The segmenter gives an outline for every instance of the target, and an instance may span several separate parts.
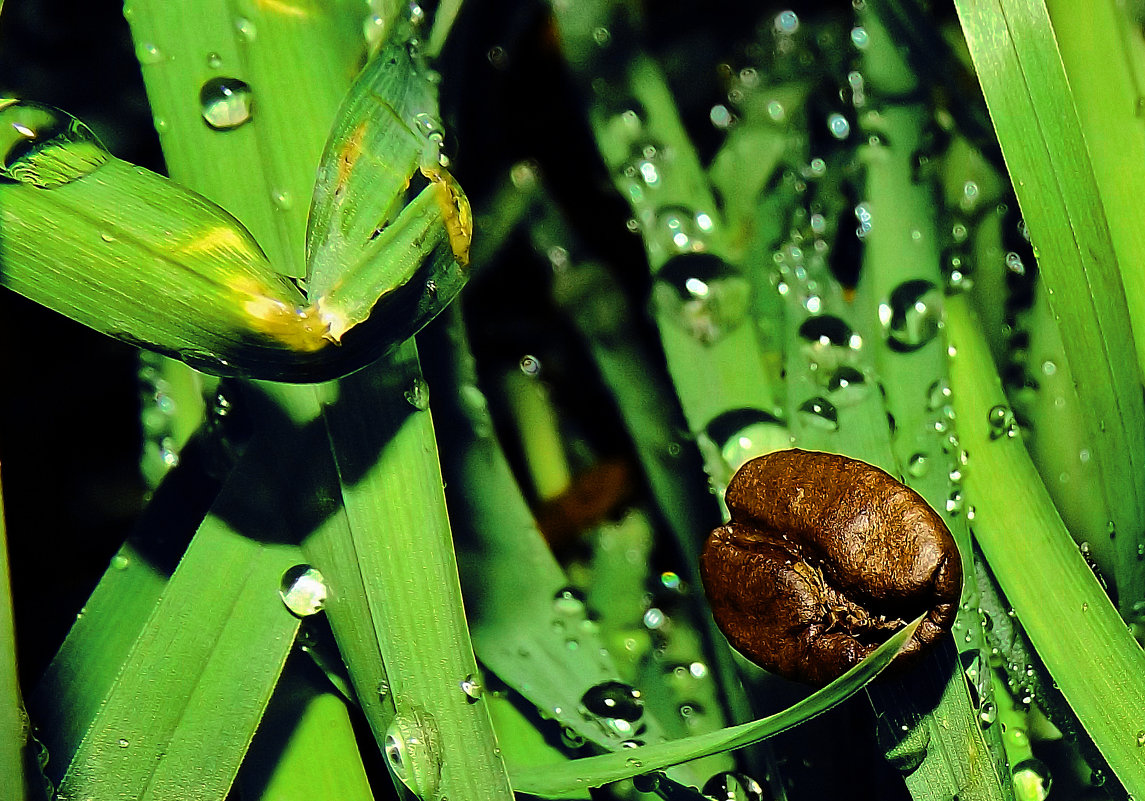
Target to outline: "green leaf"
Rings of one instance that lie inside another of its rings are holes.
[[[1145,594],[1145,572],[1136,552],[1145,542],[1145,489],[1140,478],[1145,475],[1145,404],[1142,399],[1140,374],[1135,360],[1125,358],[1125,347],[1134,339],[1107,215],[1117,209],[1105,207],[1049,17],[1042,0],[956,0],[956,6],[1013,185],[1034,245],[1042,277],[1049,289],[1051,307],[1061,326],[1064,347],[1083,408],[1089,442],[1101,470],[1103,492],[1109,509],[1118,553],[1116,579],[1119,596],[1126,605]]]
[[[895,634],[859,664],[825,687],[781,712],[766,718],[713,732],[655,745],[643,746],[605,755],[575,760],[561,765],[537,766],[512,772],[511,781],[515,791],[542,796],[559,794],[633,777],[710,755],[746,747],[787,730],[832,708],[861,689],[891,663],[902,643],[910,637],[921,617]]]
[[[6,535],[2,500],[3,496],[0,491],[0,798],[16,800],[25,799],[25,750],[28,739],[28,726],[21,699],[16,657],[16,646],[8,563]]]
[[[1145,657],[1061,521],[1020,439],[991,434],[991,411],[1005,407],[1005,398],[975,318],[962,297],[948,297],[947,324],[950,340],[956,352],[951,367],[959,434],[972,459],[963,482],[976,510],[973,531],[993,573],[1052,678],[1127,791],[1134,797],[1145,797],[1145,772],[1141,768],[1145,727],[1140,717],[1145,705]]]

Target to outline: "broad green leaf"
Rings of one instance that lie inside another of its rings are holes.
[[[593,787],[659,770],[706,756],[746,747],[787,730],[832,708],[861,689],[891,663],[902,643],[910,637],[921,617],[895,634],[859,664],[828,685],[781,712],[766,718],[713,732],[655,745],[643,746],[611,754],[575,760],[561,765],[536,766],[512,772],[511,781],[515,791],[544,796]]]
[[[182,182],[193,172],[195,190],[230,211],[250,230],[279,272],[298,277],[305,273],[302,244],[307,218],[307,209],[323,144],[336,110],[363,59],[366,43],[361,34],[368,10],[366,4],[343,0],[279,0],[270,3],[251,0],[197,0],[193,3],[158,0],[134,0],[124,5],[170,176]]]
[[[975,503],[974,534],[999,584],[1051,676],[1123,786],[1134,797],[1145,797],[1145,770],[1141,770],[1144,733],[1140,710],[1145,709],[1145,655],[1126,627],[1060,519],[1020,439],[993,435],[990,424],[991,412],[1007,404],[987,349],[964,297],[947,298],[947,329],[955,352],[951,368],[959,435],[974,460],[965,477],[965,490]]]
[[[1089,445],[1099,465],[1117,553],[1116,582],[1119,596],[1126,605],[1145,595],[1145,564],[1137,559],[1138,548],[1145,544],[1145,437],[1145,411],[1136,359],[1125,357],[1133,336],[1108,215],[1119,209],[1105,207],[1079,119],[1073,92],[1061,60],[1050,19],[1042,0],[956,0],[956,7],[1007,166],[1061,330],[1064,347],[1085,415]]]

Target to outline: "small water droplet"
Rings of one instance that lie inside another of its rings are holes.
[[[836,112],[829,115],[827,119],[827,126],[829,131],[833,137],[839,140],[844,140],[849,136],[851,128],[849,122],[845,116]]]
[[[252,120],[253,104],[253,96],[249,85],[239,79],[228,77],[217,77],[209,80],[202,85],[199,95],[201,116],[207,125],[214,130],[229,131],[240,127]]]
[[[206,59],[207,66],[212,69],[217,69],[221,67],[223,62],[222,57],[216,52],[208,52]]]
[[[798,408],[797,416],[805,426],[823,431],[837,431],[839,427],[837,408],[824,398],[816,397],[803,402]]]
[[[150,65],[159,63],[165,60],[166,56],[156,44],[148,42],[145,42],[138,45],[136,49],[136,56],[141,65]]]
[[[470,673],[458,684],[471,703],[474,703],[482,698],[484,690],[480,680]]]
[[[414,378],[409,387],[403,394],[406,401],[416,409],[420,411],[424,411],[429,408],[429,388],[424,379],[419,376]]]
[[[1145,729],[1143,729],[1138,731],[1135,738],[1135,743],[1138,748],[1145,747]]]
[[[941,314],[941,294],[938,288],[929,281],[913,279],[902,283],[891,292],[887,303],[880,306],[879,313],[891,349],[900,352],[916,351],[934,339],[939,329]]]
[[[234,20],[235,28],[241,39],[246,43],[253,42],[257,37],[257,29],[254,23],[250,20],[244,17],[239,17]]]
[[[589,712],[603,718],[610,718],[631,723],[640,719],[643,714],[643,700],[639,691],[629,685],[613,680],[609,680],[591,687],[582,697],[581,702]]]
[[[745,408],[729,410],[714,417],[705,430],[705,436],[719,451],[722,459],[729,469],[729,475],[750,459],[788,446],[789,434],[785,425],[775,417],[758,409]]]
[[[952,395],[950,388],[944,379],[933,382],[927,392],[927,407],[929,411],[938,411],[944,406],[950,403]]]
[[[281,579],[280,596],[287,608],[296,616],[305,617],[316,614],[322,610],[327,598],[327,587],[323,576],[318,570],[307,564],[298,564],[285,571]]]
[[[987,421],[989,437],[992,441],[1003,437],[1010,438],[1016,437],[1018,433],[1018,427],[1013,414],[1008,406],[1000,404],[992,407],[988,412]]]
[[[519,368],[523,374],[531,378],[535,378],[539,376],[541,372],[541,363],[538,358],[530,354],[523,355],[519,362]]]
[[[997,707],[993,702],[987,701],[981,705],[979,712],[979,721],[981,726],[984,730],[989,728],[997,719]]]
[[[802,342],[801,347],[807,358],[810,369],[818,375],[820,381],[826,384],[837,374],[841,367],[848,366],[855,357],[855,353],[862,345],[862,338],[841,318],[830,314],[818,314],[807,318],[799,327],[798,333]]]
[[[75,180],[94,171],[108,161],[109,155],[89,128],[77,119],[62,111],[46,105],[16,100],[0,100],[0,179],[27,184],[41,188],[52,188]]]
[[[121,748],[128,748],[130,744],[127,739],[122,738],[118,740],[118,746]]]
[[[608,46],[611,40],[611,33],[607,28],[599,26],[593,29],[592,34],[592,38],[597,45],[602,48]]]
[[[1006,253],[1004,260],[1007,270],[1011,273],[1020,277],[1026,275],[1026,268],[1021,255],[1016,252],[1011,251]]]
[[[554,610],[559,614],[569,616],[581,615],[585,613],[586,609],[585,596],[581,591],[573,587],[565,587],[557,592],[554,598]]]
[[[800,21],[796,13],[791,10],[785,10],[776,15],[774,22],[774,28],[776,32],[782,35],[791,35],[799,30]]]
[[[861,26],[855,26],[850,33],[850,37],[853,44],[857,49],[862,50],[868,46],[869,42],[869,36],[866,30]]]
[[[964,506],[964,499],[961,491],[956,489],[948,497],[945,506],[946,511],[953,516],[962,513]]]
[[[126,570],[130,565],[131,561],[129,557],[120,553],[112,557],[110,564],[113,569],[119,571]]]
[[[294,201],[293,194],[288,190],[280,189],[272,191],[272,201],[275,207],[281,211],[289,211],[293,206]]]
[[[662,610],[656,607],[652,607],[645,611],[642,621],[644,626],[651,630],[657,630],[664,626],[669,620]]]
[[[383,749],[386,761],[394,775],[417,797],[428,800],[435,797],[440,782],[443,760],[436,730],[428,716],[415,713],[401,713],[394,718],[386,732]]]
[[[920,452],[912,455],[908,460],[907,469],[908,474],[916,478],[922,478],[929,472],[930,466],[930,458],[925,454]]]

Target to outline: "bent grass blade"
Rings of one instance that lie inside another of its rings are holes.
[[[755,721],[717,731],[660,744],[628,749],[616,753],[576,760],[558,766],[540,766],[513,772],[511,782],[516,791],[542,796],[561,794],[580,788],[594,787],[651,772],[703,757],[745,747],[771,737],[825,712],[860,690],[890,664],[902,644],[909,638],[920,621],[921,617],[894,635],[859,664],[830,684],[780,713]]]

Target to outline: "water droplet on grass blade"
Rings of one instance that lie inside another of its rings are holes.
[[[199,96],[201,115],[207,125],[214,130],[229,131],[240,127],[252,119],[253,107],[253,95],[249,85],[239,79],[228,77],[217,77],[209,80],[202,85]]]
[[[327,596],[327,589],[324,578],[318,570],[305,563],[290,568],[283,573],[280,590],[280,596],[288,609],[297,616],[304,617],[316,614],[323,609]]]
[[[939,328],[941,313],[941,295],[937,287],[931,282],[917,279],[903,282],[891,292],[888,303],[879,307],[880,319],[885,329],[888,343],[892,350],[900,352],[909,352],[919,349],[935,338]]]
[[[817,314],[806,319],[800,326],[798,333],[811,369],[821,376],[820,381],[827,382],[843,366],[848,364],[854,357],[854,353],[862,344],[862,338],[853,331],[847,323],[839,317],[829,314]]]
[[[603,682],[592,687],[584,693],[581,702],[589,712],[603,718],[610,718],[631,723],[638,721],[643,715],[643,700],[640,693],[631,686],[615,680]]]
[[[837,408],[824,398],[816,397],[803,402],[798,408],[797,416],[805,426],[822,431],[837,431],[839,427]]]
[[[652,296],[658,312],[683,328],[696,339],[706,344],[711,344],[739,326],[747,319],[751,296],[751,285],[738,271],[714,255],[696,253],[679,255],[666,262],[657,274]]]
[[[412,792],[421,799],[433,799],[440,783],[441,771],[443,762],[435,730],[429,717],[415,712],[401,713],[394,718],[385,735],[383,748],[387,764],[396,777]]]
[[[67,113],[46,105],[16,100],[0,101],[0,176],[8,181],[28,184],[40,188],[51,188],[65,184],[89,174],[107,162],[110,156],[87,126]]]
[[[863,373],[854,367],[845,365],[836,369],[831,375],[827,383],[827,389],[830,399],[837,405],[847,405],[857,403],[866,397],[869,386]]]
[[[474,703],[483,697],[484,690],[483,686],[478,678],[471,674],[459,683],[461,689],[467,697],[470,703]]]
[[[1012,776],[1018,797],[1030,801],[1045,801],[1049,794],[1052,784],[1052,778],[1048,767],[1041,761],[1037,759],[1027,759],[1013,767]]]
[[[714,417],[705,430],[705,435],[719,451],[722,459],[729,469],[729,475],[750,459],[778,449],[788,447],[790,442],[789,433],[785,425],[775,417],[758,409],[745,408],[730,410]]]
[[[996,440],[1003,437],[1014,438],[1018,433],[1018,427],[1013,414],[1008,406],[1000,404],[991,408],[987,414],[987,421],[990,440]]]
[[[419,376],[412,381],[410,386],[404,393],[405,400],[417,410],[423,411],[429,408],[429,389],[427,383]]]

